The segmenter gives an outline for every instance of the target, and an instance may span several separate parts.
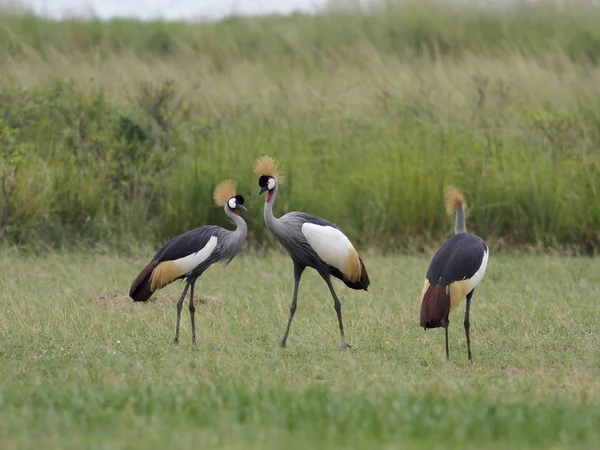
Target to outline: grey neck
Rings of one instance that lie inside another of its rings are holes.
[[[276,184],[270,201],[268,203],[265,199],[264,214],[264,219],[267,226],[272,230],[279,226],[279,219],[275,218],[273,211],[273,206],[278,193],[278,185]]]
[[[224,209],[227,216],[232,219],[237,226],[236,230],[232,231],[232,238],[243,242],[247,234],[247,225],[245,221],[241,216],[234,213],[232,211],[226,204]]]
[[[456,218],[455,223],[455,234],[464,233],[466,232],[465,213],[463,206],[461,206],[456,209],[455,214]]]

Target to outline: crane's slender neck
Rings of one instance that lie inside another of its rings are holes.
[[[230,238],[241,243],[245,240],[247,233],[247,225],[245,221],[241,216],[236,214],[225,204],[224,210],[228,217],[232,219],[237,226],[236,230],[231,232]]]
[[[268,227],[272,230],[278,227],[279,223],[279,219],[275,218],[273,211],[273,207],[276,197],[278,193],[278,185],[276,184],[274,189],[273,189],[272,193],[267,192],[267,196],[265,200],[264,213],[264,220]]]
[[[464,207],[460,206],[456,209],[455,214],[456,218],[455,225],[455,234],[464,233],[466,232],[465,214]]]

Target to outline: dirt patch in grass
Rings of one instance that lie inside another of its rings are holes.
[[[113,293],[106,293],[89,300],[102,308],[115,309],[133,308],[138,306],[129,296]],[[150,305],[157,307],[174,307],[182,292],[169,294],[153,295],[145,304]],[[217,304],[221,302],[220,298],[201,294],[196,294],[194,300],[194,304]],[[186,297],[186,306],[189,299],[189,293]]]

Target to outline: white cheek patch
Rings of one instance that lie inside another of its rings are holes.
[[[268,189],[270,190],[274,189],[275,185],[275,180],[273,178],[269,178],[267,185]]]
[[[228,205],[230,209],[235,209],[236,205],[236,201],[235,198],[230,198],[228,202]]]

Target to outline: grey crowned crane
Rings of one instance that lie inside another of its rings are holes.
[[[285,348],[290,328],[297,306],[298,289],[301,277],[306,267],[313,267],[325,281],[333,298],[338,321],[341,339],[341,349],[344,350],[349,347],[345,339],[340,302],[331,282],[331,275],[337,278],[354,290],[367,290],[370,282],[366,269],[359,255],[349,240],[335,224],[319,217],[300,212],[290,212],[277,219],[273,214],[273,205],[278,194],[279,186],[283,181],[284,170],[272,157],[262,156],[255,162],[253,170],[259,177],[259,195],[267,191],[264,209],[264,219],[268,228],[285,249],[293,261],[294,273],[294,290],[286,329],[280,345]]]
[[[189,307],[192,329],[192,342],[195,343],[196,339],[194,316],[195,308],[193,301],[195,281],[214,263],[224,260],[226,266],[234,258],[245,241],[247,234],[247,224],[240,215],[240,210],[245,210],[243,197],[236,194],[236,180],[224,180],[217,185],[213,194],[213,199],[218,206],[223,206],[225,213],[237,226],[236,230],[231,231],[221,227],[212,225],[203,226],[179,235],[168,242],[164,247],[160,249],[134,280],[131,286],[129,294],[134,301],[147,301],[155,291],[162,288],[178,279],[186,279],[186,285],[177,304],[177,318],[174,342],[178,344],[179,338],[180,318],[185,296],[190,287]]]
[[[423,288],[420,311],[420,324],[424,329],[441,327],[445,328],[446,355],[449,360],[448,331],[449,313],[460,304],[462,298],[466,296],[466,307],[464,323],[468,353],[468,360],[472,360],[470,340],[470,323],[469,318],[471,301],[475,287],[482,281],[486,270],[489,254],[489,248],[483,239],[478,236],[466,232],[465,216],[467,205],[460,191],[454,187],[448,186],[445,190],[445,202],[446,210],[449,215],[455,215],[455,234],[442,245],[434,255],[428,268]]]

